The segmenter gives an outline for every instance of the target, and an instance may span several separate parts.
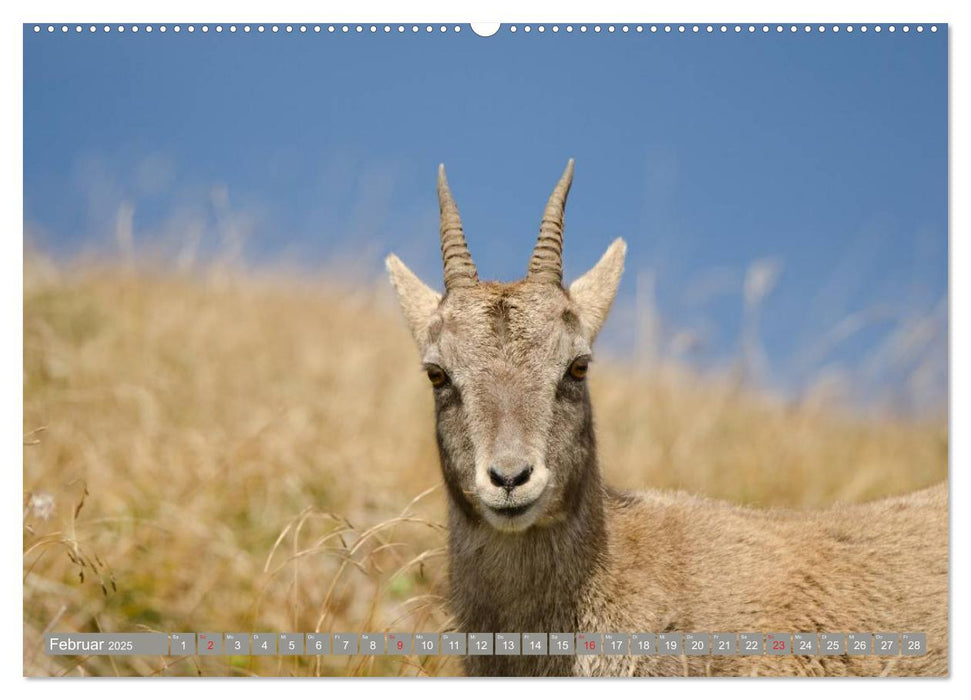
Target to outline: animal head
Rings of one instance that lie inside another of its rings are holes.
[[[390,277],[434,393],[438,441],[445,481],[456,504],[471,518],[482,519],[500,531],[515,532],[560,521],[568,516],[594,460],[593,428],[586,377],[594,340],[608,315],[621,275],[627,245],[618,237],[595,266],[565,289],[562,282],[562,253],[564,210],[574,171],[571,159],[545,207],[539,234],[525,278],[512,283],[480,281],[466,243],[459,213],[446,179],[444,166],[439,167],[438,186],[445,293],[441,295],[423,282],[393,254],[385,260]]]

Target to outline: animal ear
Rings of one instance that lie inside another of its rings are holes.
[[[394,254],[390,254],[386,259],[386,266],[399,303],[412,334],[417,342],[421,345],[430,319],[436,310],[441,299],[441,295],[429,287],[423,282]]]
[[[615,296],[623,269],[626,250],[626,243],[619,237],[610,246],[596,265],[570,285],[569,292],[571,298],[579,309],[582,331],[587,341],[592,343],[605,321]]]

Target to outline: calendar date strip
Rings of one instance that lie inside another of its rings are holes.
[[[422,655],[570,655],[777,656],[802,655],[918,656],[927,653],[926,633],[860,632],[842,633],[816,632],[747,632],[729,633],[711,632],[615,633],[357,633],[49,633],[45,635],[45,652],[49,655],[78,656],[111,655],[216,656]]]

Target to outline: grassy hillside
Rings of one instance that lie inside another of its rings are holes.
[[[385,286],[359,289],[214,269],[193,276],[90,263],[66,267],[30,255],[24,265],[24,670],[28,675],[363,674],[449,674],[458,669],[439,658],[336,657],[94,658],[46,657],[40,648],[44,631],[439,631],[450,624],[441,599],[445,577],[443,497],[433,436],[432,400],[414,348]],[[736,384],[669,366],[649,373],[602,359],[590,373],[602,462],[609,482],[619,487],[672,487],[761,506],[815,507],[841,500],[864,500],[923,487],[947,476],[946,420],[920,423],[857,415],[816,401],[784,402]]]

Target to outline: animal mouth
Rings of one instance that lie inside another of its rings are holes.
[[[523,514],[532,508],[536,501],[524,505],[504,507],[494,507],[490,506],[490,509],[497,514],[505,517],[512,518]]]

